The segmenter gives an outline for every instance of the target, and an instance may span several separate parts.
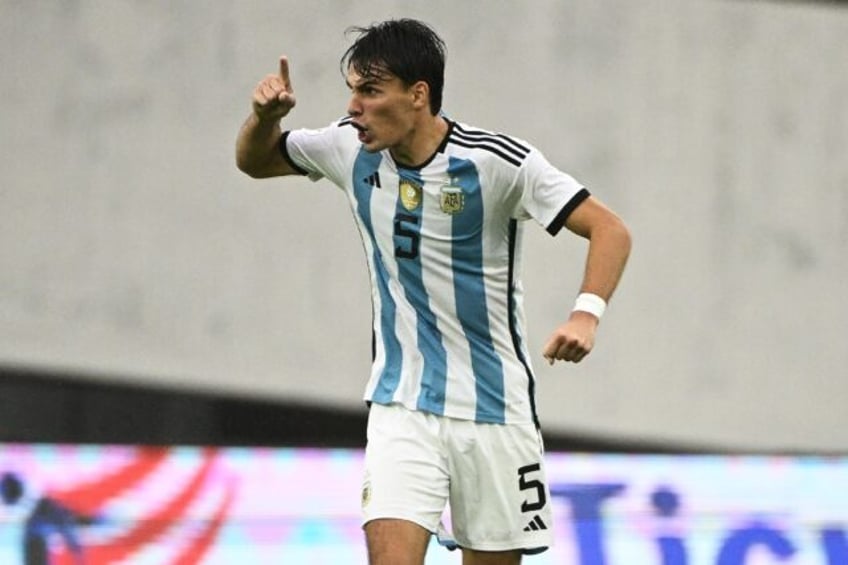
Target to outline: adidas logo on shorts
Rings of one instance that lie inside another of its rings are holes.
[[[524,529],[525,532],[530,531],[546,530],[547,527],[538,514],[529,523]]]

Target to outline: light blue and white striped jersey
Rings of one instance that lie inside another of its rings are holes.
[[[540,152],[523,141],[449,121],[448,135],[430,161],[415,169],[398,165],[387,150],[374,153],[365,152],[347,118],[322,129],[286,131],[279,148],[292,165],[315,181],[324,177],[345,190],[363,240],[372,286],[374,355],[372,370],[363,398],[381,404],[400,403],[409,408],[455,418],[494,423],[536,423],[533,373],[525,340],[521,260],[522,220],[533,219],[555,235],[570,212],[589,195],[585,188],[547,162]]]

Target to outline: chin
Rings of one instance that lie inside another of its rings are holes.
[[[362,146],[365,151],[369,153],[376,153],[381,151],[385,149],[385,145],[374,142],[364,143],[363,142]]]

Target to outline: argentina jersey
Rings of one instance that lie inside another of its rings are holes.
[[[373,306],[374,359],[364,398],[382,404],[400,403],[409,408],[455,418],[492,423],[535,423],[534,382],[524,327],[523,289],[520,281],[522,220],[533,219],[555,235],[568,215],[589,193],[571,177],[550,165],[538,151],[524,141],[450,121],[444,143],[427,163],[415,169],[397,165],[387,150],[370,154],[361,147],[354,129],[346,118],[323,129],[287,131],[281,140],[280,149],[292,165],[312,179],[327,178],[346,192],[361,235],[369,268]]]

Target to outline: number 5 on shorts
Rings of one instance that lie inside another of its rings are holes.
[[[546,503],[546,496],[543,483],[536,479],[528,479],[527,475],[540,470],[540,463],[529,464],[518,469],[519,481],[519,487],[521,491],[534,490],[536,494],[529,499],[525,499],[521,506],[522,512],[537,511],[543,508]]]

